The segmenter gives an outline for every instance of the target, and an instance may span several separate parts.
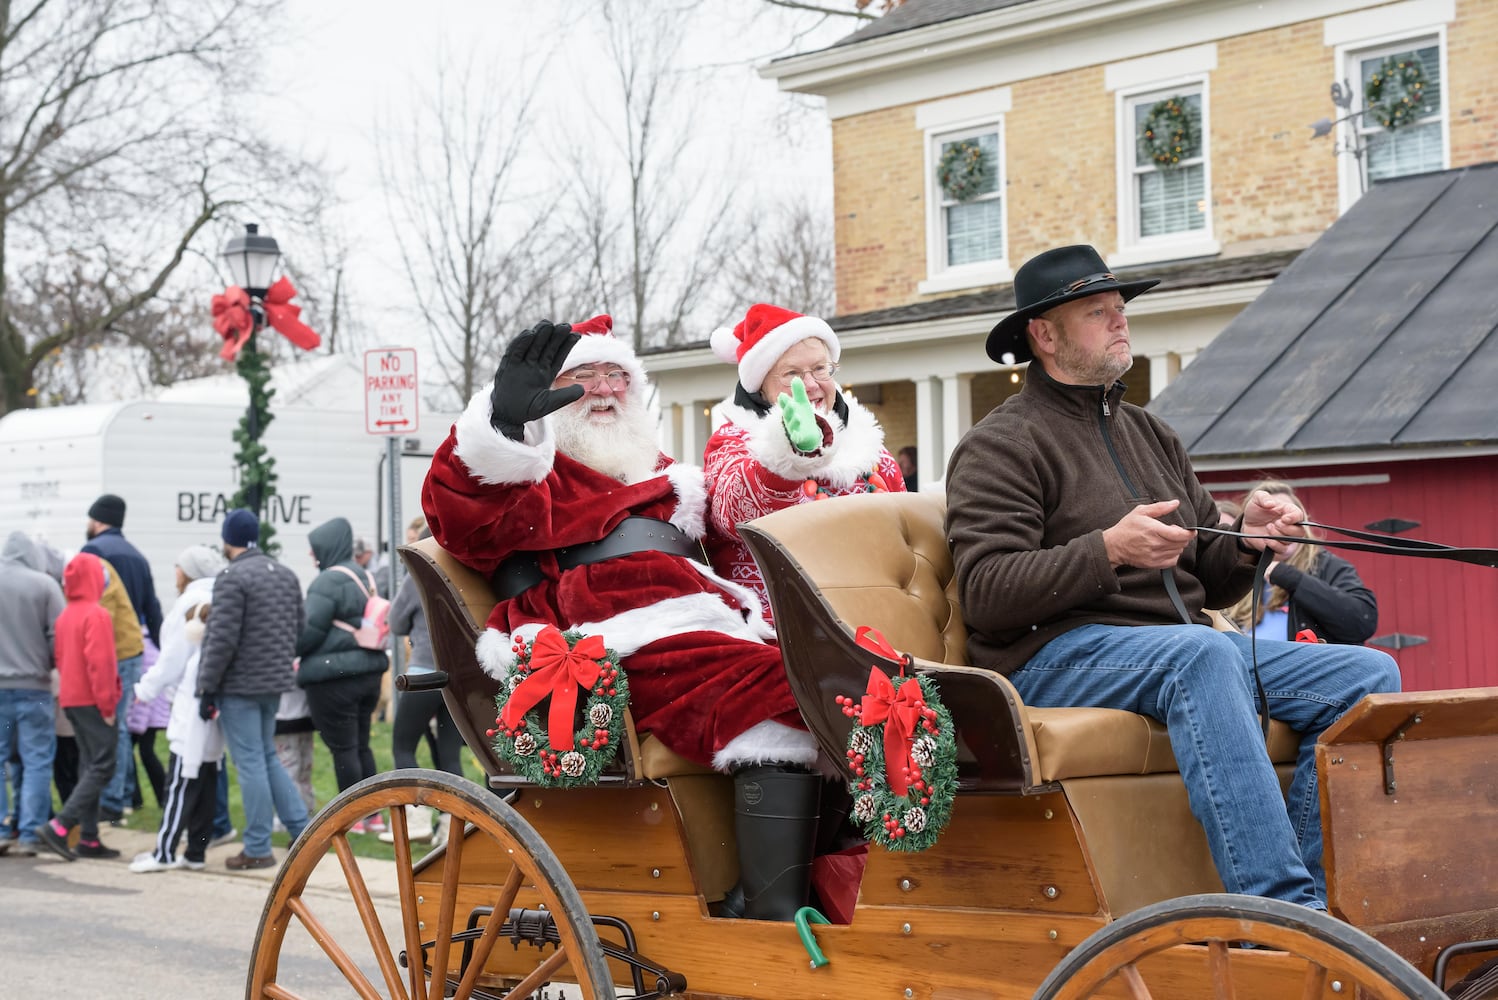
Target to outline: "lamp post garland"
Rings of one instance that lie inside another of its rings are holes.
[[[257,349],[254,336],[268,324],[303,349],[310,350],[321,344],[318,334],[299,320],[300,308],[289,302],[297,293],[286,277],[270,282],[281,252],[274,238],[259,233],[257,224],[246,224],[246,232],[231,239],[222,251],[235,282],[212,299],[213,326],[224,342],[219,356],[235,362],[236,371],[246,382],[249,398],[247,409],[233,435],[238,448],[235,455],[239,485],[230,504],[252,510],[260,519],[259,546],[273,556],[279,549],[273,525],[265,512],[277,480],[274,459],[260,440],[274,417],[270,409],[271,396],[269,357]]]

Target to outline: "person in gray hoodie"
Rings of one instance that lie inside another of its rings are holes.
[[[322,572],[311,582],[306,595],[306,621],[296,644],[300,663],[296,680],[306,693],[314,725],[332,758],[340,792],[378,772],[370,745],[371,718],[379,700],[383,673],[389,665],[385,652],[361,647],[348,626],[358,626],[375,581],[354,559],[352,526],[347,519],[338,517],[314,528],[308,535],[312,555]],[[363,832],[382,832],[384,821],[371,818]]]
[[[21,765],[14,806],[9,801],[9,786],[0,779],[0,803],[6,816],[14,814],[19,838],[16,853],[35,855],[40,844],[34,832],[48,819],[55,740],[55,704],[51,690],[53,625],[66,604],[60,586],[45,571],[45,553],[24,532],[12,531],[0,552],[0,766],[18,755]],[[0,839],[0,854],[10,849],[10,839]]]

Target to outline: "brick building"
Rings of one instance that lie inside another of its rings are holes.
[[[1151,399],[1309,244],[1377,180],[1498,160],[1498,4],[1481,0],[1251,0],[908,0],[904,5],[826,49],[778,60],[760,70],[786,90],[825,96],[832,129],[838,316],[829,318],[844,342],[843,371],[854,392],[881,416],[891,448],[918,443],[923,484],[939,480],[948,453],[972,421],[1017,389],[1024,372],[994,369],[981,348],[989,326],[1012,305],[1013,268],[1050,245],[1094,243],[1115,271],[1163,277],[1161,286],[1131,305],[1136,367],[1126,378],[1135,402]],[[655,353],[649,361],[660,386],[669,451],[690,460],[699,456],[728,373],[703,346]],[[1418,85],[1422,98],[1399,128],[1385,131],[1368,102]],[[1328,136],[1313,140],[1309,124],[1343,117]],[[1345,81],[1346,108],[1328,97],[1333,81]],[[1154,162],[1161,150],[1178,154],[1173,164]]]

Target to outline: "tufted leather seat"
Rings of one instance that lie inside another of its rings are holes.
[[[816,592],[800,595],[800,605],[822,599],[848,633],[863,625],[878,628],[895,649],[912,654],[920,668],[933,672],[944,690],[950,677],[960,677],[965,689],[986,700],[982,708],[946,701],[961,731],[982,725],[986,713],[995,727],[1013,723],[1020,735],[1020,756],[1029,756],[1025,786],[1033,788],[1076,777],[1174,772],[1176,765],[1164,725],[1141,715],[1108,708],[1027,708],[1006,678],[983,670],[984,686],[971,687],[971,667],[954,674],[942,670],[966,663],[966,634],[957,600],[954,569],[944,530],[945,498],[932,493],[864,495],[791,508],[759,519],[745,532],[758,559],[767,543],[789,556]],[[766,572],[790,670],[800,670],[794,651],[803,638],[791,631],[798,612],[783,613],[775,591],[776,576],[783,583],[787,574]],[[1300,740],[1295,733],[1281,723],[1271,724],[1270,754],[1276,762],[1294,761]],[[825,657],[805,669],[825,670]],[[842,745],[835,732],[823,741]],[[993,718],[1007,706],[1011,718]],[[866,678],[869,661],[865,653],[862,670]]]

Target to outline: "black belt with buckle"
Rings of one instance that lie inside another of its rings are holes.
[[[594,542],[559,548],[552,550],[560,570],[567,570],[642,551],[658,551],[706,562],[705,554],[700,543],[692,539],[669,522],[643,516],[630,516],[621,521],[608,535]],[[492,576],[491,584],[499,601],[512,599],[541,581],[543,577],[536,552],[518,552],[503,560]]]

